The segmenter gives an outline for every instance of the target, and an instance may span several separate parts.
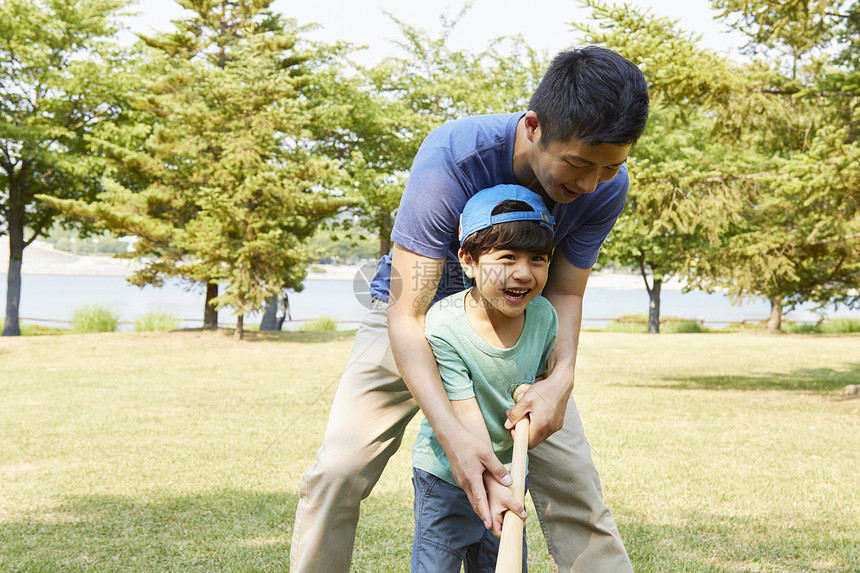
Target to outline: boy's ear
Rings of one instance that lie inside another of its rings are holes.
[[[469,278],[475,278],[475,268],[478,262],[474,260],[472,256],[461,248],[458,252],[458,257],[462,268],[465,275]]]

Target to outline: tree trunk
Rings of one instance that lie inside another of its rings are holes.
[[[662,279],[653,279],[653,285],[649,290],[650,303],[649,308],[648,333],[659,333],[660,323],[660,296],[662,283]]]
[[[19,317],[19,310],[21,283],[21,274],[22,260],[19,254],[17,261],[11,254],[12,249],[10,245],[10,256],[7,280],[7,290],[5,320],[2,336],[20,336]]]
[[[243,340],[244,334],[244,330],[243,326],[244,320],[244,314],[237,315],[237,323],[234,332],[233,336],[234,340]]]
[[[781,329],[781,321],[783,306],[781,296],[770,300],[771,308],[771,313],[767,323],[767,331],[771,332],[780,331]]]
[[[279,296],[276,294],[267,299],[264,313],[260,325],[260,331],[278,331],[283,321],[282,318],[279,324],[278,318]]]
[[[24,218],[23,207],[18,214],[15,205],[10,205],[8,226],[9,244],[9,263],[7,279],[7,288],[5,321],[2,336],[20,336],[19,311],[21,288],[21,276],[23,253],[25,247],[24,234]]]
[[[659,333],[660,319],[660,295],[662,279],[653,278],[653,286],[649,285],[645,266],[644,257],[638,260],[641,275],[645,284],[650,300],[649,310],[648,333]],[[652,277],[657,277],[652,266]]]
[[[218,296],[218,283],[211,282],[206,284],[206,292],[204,312],[204,317],[203,330],[216,330],[218,327],[218,311],[211,302],[214,298]]]
[[[390,215],[386,214],[382,214],[382,223],[380,227],[379,240],[380,238],[380,257],[387,255],[391,250],[391,243],[390,236],[391,230]]]

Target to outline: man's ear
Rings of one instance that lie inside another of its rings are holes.
[[[531,143],[537,143],[540,136],[540,125],[538,121],[536,112],[532,110],[529,110],[524,117],[524,126],[526,130],[526,135]]]
[[[477,262],[472,256],[461,248],[458,252],[458,257],[464,273],[470,279],[475,277]]]

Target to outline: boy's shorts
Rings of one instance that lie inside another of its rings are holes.
[[[500,541],[487,529],[472,508],[465,492],[460,488],[417,468],[413,468],[415,531],[411,562],[411,573],[459,573],[461,565],[465,563],[465,573],[494,573]],[[523,573],[527,572],[526,557],[526,539],[524,530],[523,539]]]

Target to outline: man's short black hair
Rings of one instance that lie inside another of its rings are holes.
[[[494,224],[467,237],[462,246],[463,250],[471,256],[476,262],[480,256],[494,249],[522,251],[551,256],[553,231],[534,220],[524,220],[522,221],[512,221]],[[533,212],[533,208],[525,202],[517,200],[506,200],[499,203],[490,214],[495,215],[506,213],[526,211]]]
[[[603,144],[624,145],[634,144],[642,134],[647,123],[649,100],[647,84],[640,70],[631,62],[614,51],[595,45],[563,51],[556,56],[530,100],[529,109],[536,112],[541,131],[540,140],[541,150],[552,142],[576,140],[590,146]]]

